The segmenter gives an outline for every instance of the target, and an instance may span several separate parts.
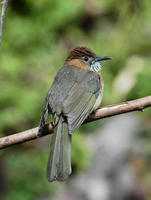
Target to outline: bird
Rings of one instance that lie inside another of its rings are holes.
[[[43,109],[43,115],[42,115],[38,131],[38,136],[41,136],[47,119],[50,114],[52,117],[53,128],[54,127],[52,136],[51,140],[50,151],[47,167],[47,178],[49,182],[56,181],[64,181],[68,178],[72,171],[71,164],[71,140],[72,134],[75,130],[79,128],[86,118],[99,107],[101,102],[103,93],[104,85],[103,79],[100,71],[102,67],[100,61],[106,60],[110,60],[111,57],[102,56],[98,56],[94,51],[87,47],[83,46],[77,46],[70,51],[67,57],[63,66],[57,73],[55,77],[51,87],[46,97]]]

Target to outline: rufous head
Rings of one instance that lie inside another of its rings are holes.
[[[86,47],[81,46],[77,46],[79,47],[76,47],[72,50],[71,51],[68,56],[66,60],[66,62],[68,62],[74,59],[78,59],[82,61],[86,65],[92,69],[93,71],[97,72],[101,70],[101,68],[100,61],[112,59],[111,57],[103,57],[97,56],[95,52],[90,49]]]

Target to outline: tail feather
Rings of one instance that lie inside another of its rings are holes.
[[[50,153],[47,168],[47,177],[48,181],[52,181],[56,180],[63,181],[68,178],[68,177],[71,173],[71,136],[69,133],[67,123],[63,118],[64,117],[60,116],[57,126],[54,128],[54,132],[52,136],[51,146],[50,149]]]

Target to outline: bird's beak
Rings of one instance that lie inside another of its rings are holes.
[[[95,58],[95,62],[103,61],[104,60],[108,60],[112,59],[112,57],[108,57],[104,56],[105,57],[97,57]]]

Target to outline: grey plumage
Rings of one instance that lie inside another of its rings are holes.
[[[51,148],[48,164],[47,171],[47,177],[49,181],[58,180],[62,181],[66,179],[70,175],[71,171],[71,135],[83,122],[87,117],[93,110],[95,103],[101,92],[100,80],[98,74],[92,71],[87,71],[81,68],[73,66],[65,66],[60,69],[55,78],[51,88],[47,96],[44,108],[43,117],[42,117],[39,129],[39,135],[43,128],[49,112],[53,117],[54,132],[52,137]]]
[[[54,133],[52,136],[51,144],[50,149],[50,153],[47,168],[47,177],[48,181],[53,181],[55,180],[64,181],[71,173],[71,135],[68,134],[68,127],[67,123],[64,119],[63,116],[60,116],[59,120],[56,127],[54,129]]]

